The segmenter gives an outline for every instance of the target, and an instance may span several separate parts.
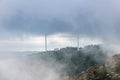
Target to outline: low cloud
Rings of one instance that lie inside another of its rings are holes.
[[[10,1],[6,0],[2,0],[1,3],[0,16],[1,14],[1,25],[7,29],[16,33],[20,33],[37,34],[51,34],[60,32],[69,33],[73,33],[86,35],[91,36],[96,36],[105,37],[111,34],[112,35],[114,36],[119,33],[119,12],[120,14],[119,6],[118,4],[120,3],[118,0],[112,1],[113,0],[108,0],[104,1],[104,0],[99,1],[77,0],[71,1],[65,0],[67,1],[61,0],[54,0],[48,1],[50,0],[42,1],[44,0],[37,1],[39,0],[26,1],[20,0],[16,1],[14,0]]]
[[[61,71],[60,73],[60,70],[62,70],[62,67],[63,65],[55,63],[53,64],[57,65],[57,67],[50,64],[50,63],[43,61],[45,60],[40,59],[38,60],[34,59],[30,60],[31,59],[26,60],[25,58],[25,60],[20,58],[14,57],[15,58],[11,57],[13,58],[1,59],[0,60],[0,79],[3,80],[62,80],[62,77],[61,76],[63,72]]]
[[[23,37],[24,35],[35,36],[33,35],[37,36],[46,34],[49,35],[53,35],[59,33],[78,34],[81,36],[85,37],[85,36],[93,38],[100,38],[106,45],[109,44],[119,44],[119,43],[120,35],[119,37],[120,31],[119,23],[120,17],[120,12],[119,7],[120,1],[118,0],[96,0],[98,1],[90,0],[92,1],[86,0],[70,0],[72,1],[66,0],[41,0],[30,0],[32,1],[26,0],[27,1],[21,0],[10,0],[12,1],[6,0],[1,0],[0,3],[0,39],[4,38],[7,39],[13,38],[15,39],[16,37],[19,38]]]
[[[33,36],[29,37],[29,36],[26,37],[27,36],[20,38],[13,38],[6,40],[0,40],[0,51],[44,51],[45,44],[45,40],[44,42],[45,39],[44,36]],[[62,48],[67,46],[76,47],[77,45],[77,39],[74,35],[66,34],[58,34],[54,35],[49,35],[47,38],[48,46],[48,50],[53,50],[55,48]],[[84,37],[80,37],[79,41],[80,47],[84,47],[83,46],[94,44],[92,45],[97,44],[101,44],[103,43],[101,39],[96,38]]]

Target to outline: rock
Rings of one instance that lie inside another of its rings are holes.
[[[76,76],[78,77],[74,78],[74,80],[120,80],[120,55],[114,55],[111,59],[102,64],[98,65],[95,65],[91,67],[87,70],[83,72]]]

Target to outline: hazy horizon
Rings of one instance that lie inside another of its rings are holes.
[[[115,1],[109,0],[96,0],[98,1],[90,0],[92,1],[86,0],[70,0],[72,1],[64,0],[45,0],[47,1],[39,0],[30,0],[32,1],[26,0],[27,1],[21,0],[1,0],[0,3],[0,51],[30,51],[28,50],[39,51],[44,50],[44,35],[47,35],[49,40],[48,45],[48,49],[52,49],[61,47],[72,46],[76,46],[76,35],[80,35],[80,46],[82,46],[92,44],[104,44],[105,46],[110,45],[110,47],[114,48],[118,50],[119,48],[120,42],[119,44],[120,35],[119,37],[120,31],[120,26],[119,22],[120,18],[119,14],[120,12],[119,8],[120,6],[120,1],[118,0],[113,0]]]

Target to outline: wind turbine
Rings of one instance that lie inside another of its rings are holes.
[[[45,33],[45,52],[47,52],[47,35]]]
[[[77,36],[77,51],[79,51],[79,33]]]

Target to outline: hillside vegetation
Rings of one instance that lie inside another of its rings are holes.
[[[62,48],[58,50],[53,51],[43,52],[36,54],[30,56],[32,60],[37,59],[38,59],[38,60],[42,58],[44,60],[47,62],[55,65],[55,63],[57,63],[61,64],[65,66],[63,70],[65,71],[68,76],[73,76],[78,74],[92,66],[96,64],[99,64],[105,61],[106,57],[105,53],[102,49],[101,46],[97,45],[90,45],[83,48],[80,48],[79,52],[78,50],[77,52],[77,48],[73,47],[70,47]]]
[[[105,62],[105,63],[97,65],[95,65],[91,67],[85,71],[76,76],[73,76],[75,77],[71,80],[120,80],[120,55],[115,55],[110,59],[108,60],[110,61]]]

